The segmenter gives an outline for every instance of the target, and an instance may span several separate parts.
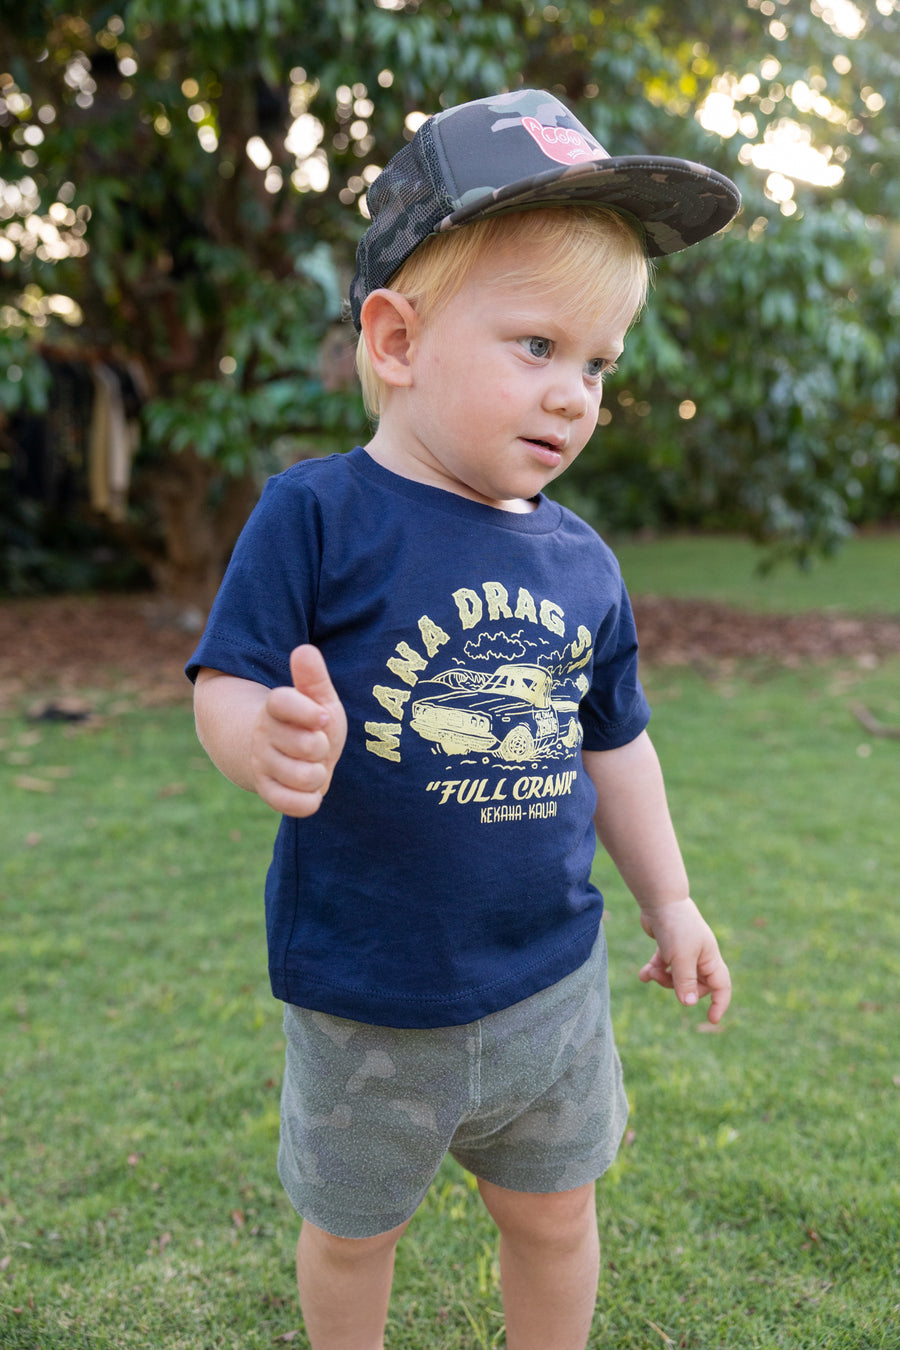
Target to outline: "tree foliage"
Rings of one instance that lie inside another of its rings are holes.
[[[539,5],[530,0],[134,0],[73,5],[45,0],[0,21],[0,256],[0,400],[7,413],[41,406],[49,390],[43,353],[79,351],[139,360],[147,385],[135,506],[143,522],[139,538],[163,585],[204,597],[263,472],[296,454],[343,448],[366,435],[361,405],[345,374],[353,332],[338,326],[369,184],[423,112],[522,83],[557,89],[614,155],[646,151],[701,159],[738,179],[746,198],[742,216],[724,237],[661,263],[650,309],[634,331],[624,371],[608,392],[608,415],[562,490],[602,523],[623,526],[676,521],[737,525],[801,554],[834,545],[850,519],[897,509],[898,221],[900,217],[900,135],[889,111],[900,99],[899,1],[724,0],[718,5],[627,0]],[[156,534],[147,546],[147,503],[154,504]],[[787,145],[795,167],[779,169]]]

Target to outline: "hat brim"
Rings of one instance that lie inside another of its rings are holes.
[[[541,206],[583,203],[609,206],[636,220],[641,225],[647,256],[658,257],[680,251],[722,230],[736,216],[741,204],[740,193],[730,179],[712,169],[687,160],[649,155],[601,158],[536,175],[502,187],[469,196],[463,204],[442,219],[434,232],[443,232],[493,215]]]

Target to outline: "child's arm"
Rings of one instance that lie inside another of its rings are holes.
[[[640,978],[673,989],[681,1002],[689,1007],[709,993],[712,997],[707,1019],[718,1024],[728,1007],[731,993],[730,976],[715,937],[690,896],[688,879],[669,812],[661,769],[651,740],[645,731],[629,744],[611,751],[584,752],[583,761],[597,791],[595,830],[640,907],[642,927],[657,943],[657,951],[640,973]]]
[[[275,810],[293,817],[308,817],[319,809],[346,740],[347,726],[344,709],[333,687],[322,654],[312,646],[300,646],[290,654],[293,687],[268,688],[252,681],[204,668],[198,675],[195,687],[194,705],[198,737],[218,769],[237,785],[256,793]]]

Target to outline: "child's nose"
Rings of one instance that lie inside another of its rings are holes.
[[[568,372],[558,371],[548,388],[545,397],[545,405],[549,410],[560,413],[573,421],[587,414],[588,398],[584,383],[583,372],[580,366],[576,371]]]

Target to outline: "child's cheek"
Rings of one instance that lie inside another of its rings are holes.
[[[512,378],[501,378],[494,384],[494,399],[501,408],[511,410],[522,403],[523,392],[520,388],[520,382]]]

